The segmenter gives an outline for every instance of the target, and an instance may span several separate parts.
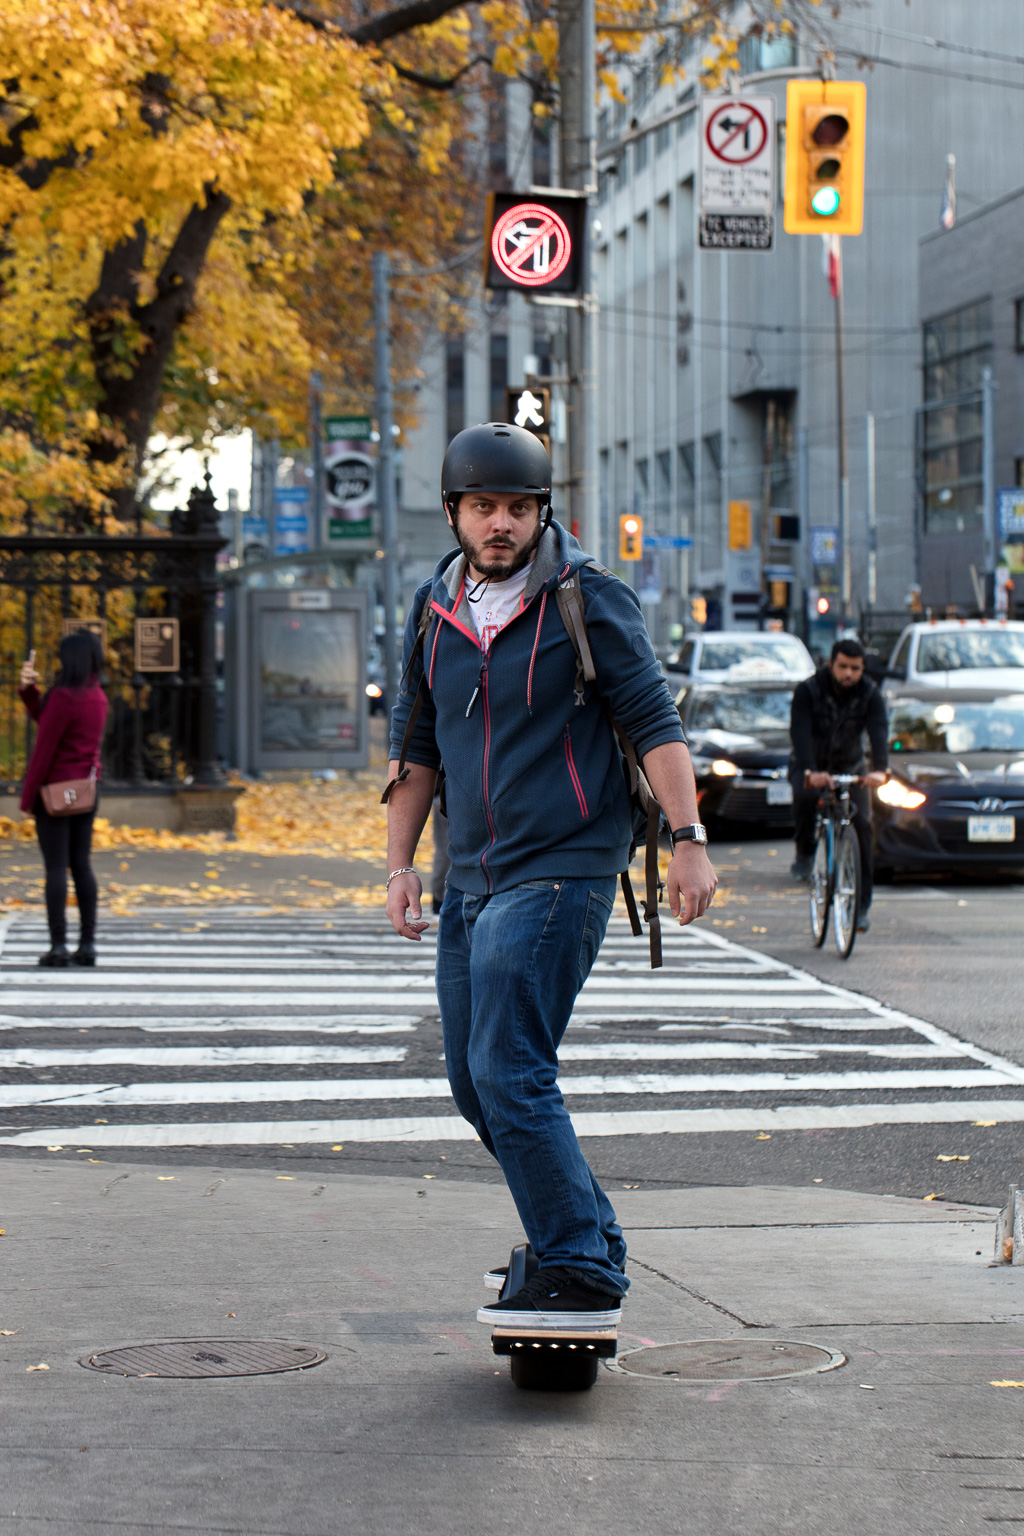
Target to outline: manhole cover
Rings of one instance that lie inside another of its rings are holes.
[[[664,1381],[688,1382],[773,1380],[826,1371],[845,1364],[845,1355],[812,1344],[758,1339],[706,1340],[679,1342],[643,1347],[620,1353],[614,1368],[633,1375]]]
[[[81,1365],[113,1375],[137,1377],[194,1378],[231,1377],[278,1373],[317,1365],[328,1358],[325,1353],[307,1345],[273,1341],[235,1340],[183,1340],[129,1346],[94,1352],[80,1361]]]

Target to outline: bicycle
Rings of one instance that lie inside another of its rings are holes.
[[[852,823],[855,811],[851,804],[849,791],[851,786],[861,782],[860,775],[832,775],[834,789],[823,791],[818,807],[815,830],[815,845],[810,880],[810,915],[812,936],[816,947],[820,948],[825,941],[830,908],[832,913],[834,940],[840,958],[848,959],[855,942],[861,895],[861,868],[859,843]]]

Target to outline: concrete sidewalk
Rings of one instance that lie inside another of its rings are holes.
[[[0,1531],[15,1536],[205,1532],[250,1536],[530,1536],[676,1532],[744,1536],[980,1531],[986,1523],[1024,1523],[1023,1392],[989,1383],[1024,1379],[1024,1270],[990,1267],[994,1212],[824,1189],[702,1188],[653,1193],[613,1189],[634,1259],[619,1348],[678,1340],[805,1340],[847,1355],[843,1368],[787,1381],[693,1385],[603,1371],[589,1394],[518,1392],[474,1317],[484,1269],[504,1259],[519,1230],[507,1193],[491,1185],[335,1176],[324,1183],[280,1173],[84,1162],[72,1165],[11,1160],[3,1164],[0,1337],[5,1412],[0,1430]],[[322,1347],[326,1363],[290,1374],[216,1380],[123,1379],[82,1369],[78,1359],[104,1347],[172,1339],[281,1339]]]

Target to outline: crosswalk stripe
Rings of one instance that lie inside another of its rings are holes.
[[[184,1082],[0,1085],[0,1108],[21,1108],[36,1105],[94,1106],[271,1103],[389,1099],[451,1098],[446,1078],[390,1079],[330,1079]],[[564,1096],[655,1094],[725,1094],[864,1090],[904,1092],[932,1089],[960,1089],[1012,1084],[1013,1080],[987,1070],[931,1070],[925,1071],[722,1074],[660,1074],[560,1077],[559,1085]]]
[[[134,1012],[128,1017],[77,1014],[59,1018],[25,1018],[15,1015],[0,1015],[0,1031],[111,1028],[134,1029],[158,1033],[285,1032],[374,1035],[413,1032],[422,1015],[396,1015],[384,1023],[380,1014],[343,1017],[300,1013],[289,1015],[259,1015],[234,1019],[180,1014],[175,1018],[147,1016]]]
[[[223,1046],[219,1045],[150,1047],[126,1045],[87,1048],[47,1048],[17,1047],[0,1049],[0,1069],[76,1067],[91,1068],[113,1065],[192,1068],[209,1066],[350,1064],[406,1060],[407,1048],[338,1047],[319,1044]],[[560,1061],[707,1060],[812,1060],[847,1055],[904,1060],[947,1058],[950,1052],[935,1044],[896,1044],[832,1043],[785,1044],[773,1042],[705,1041],[681,1043],[661,1043],[563,1044],[558,1052]]]
[[[191,1123],[52,1126],[3,1137],[4,1144],[39,1147],[88,1143],[88,1151],[126,1147],[256,1146],[402,1142],[477,1141],[473,1127],[459,1117],[439,1115],[314,1121],[208,1122]],[[903,1104],[805,1105],[761,1108],[602,1112],[589,1111],[571,1115],[577,1134],[582,1138],[638,1135],[857,1128],[883,1124],[969,1124],[978,1119],[1018,1123],[1024,1120],[1024,1101],[986,1100],[944,1101]]]

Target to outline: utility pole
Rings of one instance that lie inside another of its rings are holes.
[[[841,587],[840,618],[844,626],[850,623],[852,602],[850,516],[849,500],[850,496],[845,409],[845,351],[844,290],[841,236],[835,236],[836,260],[835,325],[835,342],[837,377],[836,391],[839,483],[839,528]]]
[[[994,612],[995,587],[995,573],[997,565],[997,542],[995,520],[994,377],[992,367],[983,367],[981,377],[982,411],[982,483],[985,595],[985,608],[992,600]]]
[[[312,526],[310,530],[310,547],[315,548],[326,548],[324,466],[323,455],[322,399],[323,378],[319,369],[310,374],[309,409],[309,420],[311,443],[312,492]]]
[[[868,552],[867,553],[868,569],[867,592],[869,606],[873,611],[877,604],[877,522],[875,417],[873,412],[868,412],[866,418],[866,477],[867,495],[866,499]]]
[[[398,660],[396,650],[397,602],[397,512],[395,499],[393,411],[391,373],[389,262],[387,253],[376,252],[372,258],[374,327],[375,331],[375,405],[379,437],[378,452],[378,492],[381,514],[384,555],[384,651],[387,708],[394,708],[398,690]]]
[[[584,255],[584,292],[579,307],[568,310],[568,375],[570,379],[567,440],[568,460],[569,519],[585,548],[600,557],[602,553],[599,520],[597,422],[597,367],[598,333],[597,300],[593,281],[592,240],[588,217]],[[591,198],[596,187],[595,74],[596,37],[594,0],[557,0],[557,18],[559,38],[559,180],[562,187],[587,193]]]

